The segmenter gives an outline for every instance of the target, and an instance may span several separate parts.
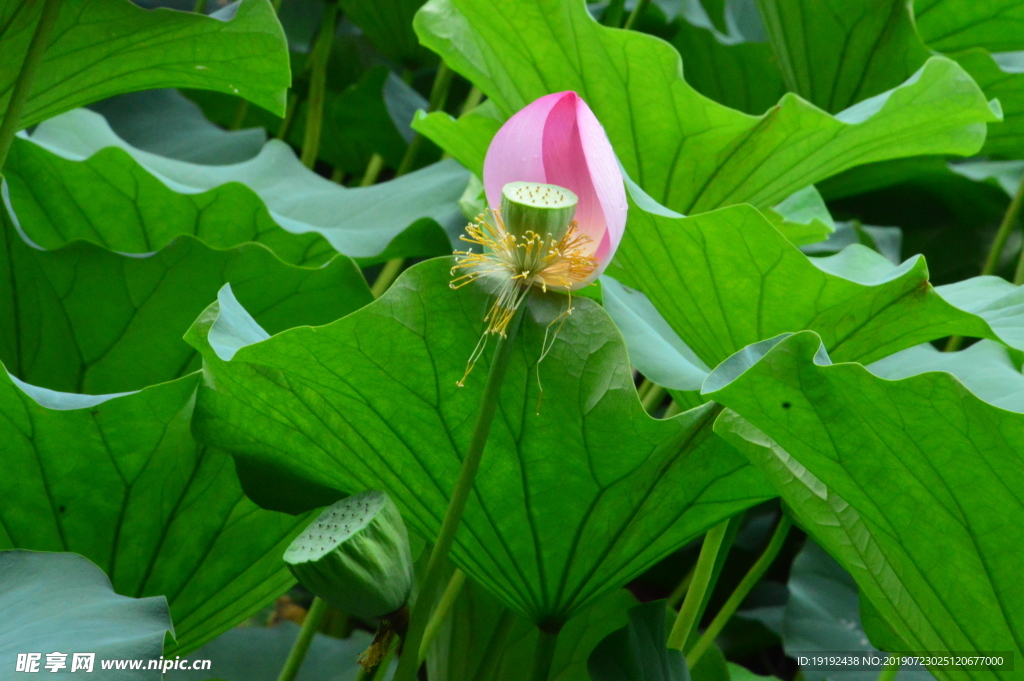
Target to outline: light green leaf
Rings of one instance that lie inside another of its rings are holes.
[[[1016,0],[972,0],[966,3],[955,0],[915,0],[913,4],[917,28],[925,42],[932,48],[949,52],[978,47],[994,52],[1004,52],[1024,49],[1024,7]]]
[[[134,393],[97,396],[60,393],[24,384],[3,371],[0,380],[0,441],[4,441],[4,475],[0,480],[0,495],[7,501],[0,510],[0,548],[23,548],[44,551],[69,551],[85,555],[107,573],[117,593],[134,597],[166,595],[175,624],[177,642],[166,654],[184,654],[254,613],[295,582],[280,557],[294,535],[302,529],[305,519],[261,510],[243,496],[229,456],[197,445],[191,437],[189,421],[199,376],[195,374]]]
[[[486,590],[467,580],[453,609],[427,654],[426,663],[428,677],[434,681],[467,681],[476,679],[483,658],[498,657],[493,675],[486,677],[486,681],[519,681],[523,678],[524,662],[533,658],[539,632],[534,625],[509,612]],[[559,633],[549,681],[590,681],[586,669],[587,657],[598,642],[613,630],[626,624],[628,608],[636,605],[636,599],[627,590],[616,590],[602,597],[571,620]],[[504,647],[496,650],[498,631],[501,626],[509,626]],[[513,623],[502,622],[502,618],[513,618]]]
[[[549,323],[565,310],[564,295],[535,296],[507,372],[498,410],[476,484],[451,551],[456,564],[512,608],[535,623],[561,623],[593,599],[625,583],[714,524],[767,497],[763,482],[722,443],[705,436],[713,411],[709,405],[663,421],[650,418],[640,405],[618,331],[594,302],[579,299],[538,371],[544,397],[539,406],[537,362]],[[295,329],[240,349],[226,362],[210,346],[206,337],[211,324],[238,325],[215,305],[200,318],[188,338],[203,353],[211,383],[200,391],[194,427],[200,439],[231,452],[238,460],[266,466],[281,474],[345,492],[374,488],[386,490],[399,506],[408,525],[425,538],[436,534],[468,443],[486,375],[487,352],[462,389],[456,385],[479,338],[491,297],[480,285],[449,289],[451,259],[444,257],[411,267],[380,300],[326,327]]]
[[[962,351],[954,352],[941,352],[929,343],[904,350],[867,366],[868,371],[881,378],[895,380],[912,377],[927,372],[938,371],[950,373],[962,382],[972,393],[992,405],[1013,412],[1024,413],[1024,377],[1020,369],[1020,355],[995,342],[983,340]]]
[[[34,82],[33,91],[23,113],[20,127],[26,128],[71,109],[121,93],[154,88],[187,87],[214,90],[240,96],[276,114],[284,116],[286,93],[291,81],[286,39],[269,0],[242,0],[212,16],[163,9],[145,10],[126,0],[81,0],[71,3],[63,1],[51,41]],[[0,6],[0,109],[6,109],[10,94],[42,8],[42,3],[23,0],[4,0]]]
[[[134,599],[115,594],[106,576],[93,563],[79,555],[25,551],[0,551],[0,664],[10,679],[15,673],[19,653],[39,653],[35,668],[18,670],[29,673],[94,673],[110,679],[160,679],[160,670],[110,672],[101,670],[101,660],[120,659],[158,659],[162,655],[165,632],[173,631],[166,600],[161,597]],[[74,653],[94,653],[92,667],[75,668]],[[50,652],[64,653],[65,657],[54,662],[58,667],[47,668]]]
[[[999,120],[999,114],[960,66],[944,58],[932,58],[904,84],[832,117],[790,93],[762,117],[749,116],[706,99],[681,80],[680,56],[671,46],[649,35],[603,27],[591,18],[582,1],[560,0],[549,2],[514,0],[430,0],[416,16],[415,25],[422,42],[445,58],[447,63],[482,89],[504,119],[541,95],[574,89],[586,100],[604,126],[626,172],[658,202],[684,214],[745,202],[762,207],[773,205],[806,186],[858,164],[922,154],[974,154],[983,144],[986,122]]]
[[[140,150],[157,155],[200,164],[221,165],[243,162],[256,156],[267,140],[266,131],[258,127],[241,130],[226,130],[207,120],[198,106],[175,89],[163,89],[129,93],[94,103],[89,108],[103,116],[114,133],[128,144]]]
[[[163,678],[167,681],[207,681],[214,678],[226,681],[277,681],[280,673],[299,632],[299,626],[290,621],[284,621],[272,627],[246,626],[229,630],[189,655],[190,660],[210,660],[210,671],[190,671],[170,670]],[[320,633],[315,633],[295,681],[355,681],[361,668],[355,658],[371,644],[372,634],[357,629],[347,638],[342,640]]]
[[[1011,651],[1019,660],[1024,602],[1015,547],[1024,542],[1024,416],[989,406],[946,373],[928,373],[897,381],[881,380],[856,363],[830,365],[817,334],[805,332],[759,344],[725,363],[709,376],[704,392],[729,408],[716,423],[716,430],[742,450],[770,478],[810,534],[850,572],[865,595],[910,649],[926,651]],[[967,668],[958,671],[935,667],[931,671],[940,679],[1015,679],[1013,672]]]
[[[618,328],[626,345],[631,364],[646,377],[658,385],[671,390],[690,391],[699,390],[710,370],[677,335],[643,293],[629,288],[608,276],[602,276],[601,281],[605,309]]]
[[[790,595],[784,608],[781,635],[787,654],[791,657],[810,654],[828,655],[838,651],[857,653],[878,654],[866,634],[860,618],[860,603],[856,582],[835,560],[812,540],[808,540],[793,562],[787,586]],[[843,670],[827,671],[806,669],[801,670],[802,677],[808,681],[876,681],[881,669],[848,671]],[[920,665],[902,667],[897,677],[901,681],[932,681],[933,677]]]
[[[88,243],[77,242],[54,251],[41,251],[25,243],[4,216],[0,244],[0,361],[14,374],[30,383],[68,392],[105,393],[138,389],[182,376],[200,367],[199,357],[182,339],[191,322],[212,301],[225,282],[232,282],[240,298],[248,304],[263,324],[275,332],[301,324],[329,323],[373,300],[361,274],[349,258],[339,257],[322,267],[308,269],[286,265],[260,244],[247,244],[227,250],[215,250],[188,236],[178,238],[157,252],[142,257],[117,254]],[[106,228],[117,229],[116,221]]]
[[[778,204],[764,211],[769,220],[792,244],[799,246],[816,243],[826,240],[836,230],[836,226],[820,194],[813,185],[797,192]]]
[[[820,334],[835,360],[870,362],[908,347],[953,334],[998,339],[1015,347],[1024,347],[1024,340],[1011,315],[1017,297],[1024,294],[1010,284],[978,278],[948,287],[931,288],[925,262],[919,255],[896,267],[877,252],[856,244],[831,257],[809,258],[792,245],[750,206],[736,206],[689,218],[655,214],[632,204],[625,235],[608,274],[645,294],[672,328],[708,367],[713,367],[733,353],[752,343],[794,330],[812,329]]]
[[[771,46],[788,89],[826,111],[837,113],[859,102],[896,87],[921,67],[931,54],[916,34],[908,3],[904,0],[758,0]]]
[[[487,101],[466,114],[457,119],[444,112],[418,113],[412,124],[413,129],[429,138],[451,155],[476,175],[483,177],[483,163],[489,143],[500,127],[504,119],[491,102]]]
[[[193,234],[216,248],[229,248],[253,239],[265,243],[290,262],[314,265],[327,260],[331,249],[372,263],[391,257],[435,255],[451,250],[444,228],[455,232],[465,224],[457,204],[469,175],[453,161],[443,161],[392,181],[365,188],[345,188],[306,169],[286,144],[272,139],[255,158],[238,164],[219,166],[200,165],[159,156],[134,148],[115,135],[102,117],[87,110],[75,110],[40,125],[29,139],[17,139],[5,170],[10,188],[10,202],[32,240],[48,249],[78,237],[124,252],[148,252],[161,248],[179,234]]]

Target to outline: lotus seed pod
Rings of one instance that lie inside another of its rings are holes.
[[[578,199],[576,195],[567,189],[555,185],[533,182],[513,182],[505,185],[502,191],[501,214],[507,232],[520,237],[531,231],[542,239],[550,235],[553,242],[559,241],[566,233],[575,215]]]
[[[371,490],[344,499],[329,507],[293,541],[284,554],[284,560],[298,580],[313,593],[340,610],[366,620],[379,618],[399,610],[405,605],[412,588],[414,575],[407,531],[397,507],[387,494],[381,491]]]

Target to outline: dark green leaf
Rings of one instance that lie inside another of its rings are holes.
[[[446,621],[427,655],[426,664],[429,678],[433,681],[469,681],[479,678],[481,661],[498,657],[492,676],[487,676],[485,681],[521,681],[525,662],[533,658],[539,631],[534,625],[508,611],[484,589],[468,580],[455,604],[450,618]],[[636,600],[627,590],[616,590],[602,597],[571,620],[559,633],[549,681],[589,681],[586,669],[587,658],[596,644],[610,632],[627,623],[627,610],[636,604]],[[498,648],[501,627],[509,627],[502,647]],[[513,618],[513,623],[502,622],[503,618]]]
[[[286,92],[291,82],[286,40],[269,0],[242,0],[212,17],[164,9],[144,10],[128,0],[78,0],[74,2],[63,2],[51,42],[34,82],[33,93],[22,115],[21,127],[27,127],[71,109],[121,93],[154,88],[187,87],[216,90],[240,96],[278,115],[284,115]],[[44,3],[25,0],[4,0],[0,5],[0,109],[5,109]]]
[[[499,408],[476,485],[455,540],[452,560],[510,607],[535,622],[562,622],[591,600],[623,584],[712,525],[765,498],[763,482],[718,440],[704,436],[713,413],[708,405],[667,420],[650,419],[639,404],[620,336],[604,312],[590,300],[579,300],[538,371],[544,397],[540,409],[536,365],[550,321],[564,311],[565,296],[536,296],[507,371]],[[200,437],[243,460],[271,464],[317,484],[347,492],[371,488],[385,489],[400,506],[407,524],[424,537],[435,536],[468,442],[484,383],[489,352],[461,389],[456,384],[480,335],[491,296],[480,285],[449,290],[451,259],[436,259],[410,269],[377,302],[329,326],[293,330],[236,350],[212,347],[207,334],[253,323],[236,312],[211,307],[190,333],[190,341],[203,352],[212,384],[201,390],[194,427]]]
[[[633,607],[629,612],[629,625],[614,632],[601,641],[591,654],[588,663],[588,670],[593,681],[689,681],[690,675],[682,652],[667,648],[666,610],[665,601],[654,601]]]
[[[995,277],[979,278],[935,290],[927,282],[927,266],[919,255],[897,267],[869,248],[854,244],[835,256],[810,259],[793,246],[752,207],[738,206],[688,218],[656,214],[633,204],[630,210],[625,236],[608,274],[645,294],[676,333],[709,368],[750,344],[792,330],[813,329],[821,335],[835,360],[868,362],[920,343],[953,334],[1000,339],[1016,347],[1024,347],[1024,337],[1008,312],[1021,290]]]
[[[905,0],[758,0],[772,48],[788,88],[824,110],[837,113],[861,101],[896,87],[917,71],[931,54],[917,36],[910,8]]]
[[[59,393],[25,384],[2,372],[0,380],[0,441],[4,442],[5,475],[0,480],[0,547],[73,552],[86,556],[106,572],[118,593],[134,597],[166,595],[174,619],[177,642],[167,654],[188,652],[258,610],[295,582],[280,557],[305,519],[264,511],[243,496],[229,456],[197,445],[191,437],[189,422],[198,374],[129,394],[96,396]]]
[[[977,398],[949,374],[928,373],[897,381],[881,380],[854,363],[830,365],[818,335],[806,332],[760,344],[722,364],[707,380],[704,391],[730,408],[716,423],[716,430],[744,451],[771,480],[800,518],[802,526],[852,574],[860,589],[909,648],[924,651],[1009,651],[1020,657],[1024,593],[1019,588],[1019,564],[1015,549],[1024,539],[1024,415],[1001,410]],[[967,668],[959,671],[936,667],[931,670],[940,679],[1010,679],[1014,673]]]
[[[790,93],[764,116],[757,119],[706,99],[680,78],[680,56],[671,46],[649,35],[606,28],[592,19],[582,2],[563,0],[548,2],[513,0],[430,0],[417,15],[415,25],[423,43],[444,57],[447,63],[482,89],[504,119],[538,97],[555,91],[574,90],[585,99],[605,128],[625,171],[659,203],[686,214],[740,202],[767,207],[822,179],[862,163],[923,154],[973,154],[983,145],[985,123],[999,119],[981,91],[954,62],[935,57],[901,86],[832,117]],[[427,118],[416,127],[434,139]],[[476,148],[487,146],[485,138],[473,141]]]
[[[287,266],[262,245],[250,243],[227,250],[215,250],[189,236],[180,237],[158,251],[139,258],[119,254],[79,241],[54,251],[41,251],[25,243],[4,217],[0,253],[0,359],[11,372],[27,382],[58,390],[98,394],[138,389],[182,376],[200,367],[198,356],[182,339],[191,322],[215,297],[225,282],[233,282],[238,293],[266,327],[277,332],[300,324],[328,323],[373,300],[360,272],[348,258],[339,257],[319,269]],[[121,224],[98,223],[114,232]]]
[[[179,234],[192,234],[216,248],[229,248],[252,240],[264,243],[289,262],[317,265],[329,259],[332,249],[372,263],[392,257],[437,255],[451,250],[445,230],[456,231],[466,223],[456,204],[469,175],[453,161],[442,162],[374,187],[348,189],[321,177],[304,167],[287,145],[275,140],[268,142],[257,157],[244,163],[220,166],[199,165],[148,154],[129,145],[114,134],[100,115],[79,109],[40,125],[30,140],[17,139],[5,172],[10,185],[10,201],[31,240],[49,249],[74,239],[85,239],[118,251],[140,253],[160,249]]]

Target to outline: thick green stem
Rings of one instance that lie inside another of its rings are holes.
[[[1004,217],[1003,222],[1012,226],[1016,222],[1024,204],[1024,174],[1022,174],[1019,187]],[[1023,247],[1016,266],[1013,283],[1019,286],[1024,284],[1024,249]]]
[[[433,82],[427,112],[432,112],[443,108],[452,81],[453,73],[449,67],[442,61],[439,66]],[[423,142],[423,136],[417,132],[410,143],[396,172],[396,177],[407,173],[413,168],[420,148]]]
[[[280,140],[284,140],[288,134],[294,121],[299,104],[299,99],[295,92],[290,92],[287,100],[285,117],[279,127],[276,138]]]
[[[885,666],[879,674],[878,681],[894,681],[900,669],[901,664],[893,662]]]
[[[378,177],[384,166],[384,158],[379,154],[374,152],[368,164],[363,177],[360,183],[360,187],[365,187],[370,186],[376,183]]]
[[[421,662],[425,659],[428,648],[440,631],[442,625],[449,615],[457,599],[466,580],[466,574],[456,568],[434,611],[424,633],[419,652]]]
[[[639,16],[643,11],[650,0],[638,0],[634,8],[628,17],[623,27],[624,30],[630,30]]]
[[[990,249],[981,273],[982,276],[993,274],[998,265],[1007,240],[1016,222],[1024,200],[1024,176],[1022,176],[1021,182],[1004,215],[999,228]],[[1018,286],[1024,284],[1024,249],[1022,249],[1015,272],[1013,283]],[[957,350],[961,347],[964,339],[960,336],[952,336],[947,343],[944,351],[951,352]]]
[[[9,101],[0,126],[0,174],[1,174],[15,136],[19,129],[23,112],[30,98],[34,81],[48,46],[52,32],[58,18],[61,0],[45,0],[36,28],[21,66],[20,72],[14,84]]]
[[[307,613],[299,633],[279,676],[277,681],[294,681],[326,610],[327,603],[318,597],[315,597]]]
[[[386,262],[371,288],[371,292],[374,297],[378,298],[383,295],[401,272],[405,262],[405,258],[396,258]]]
[[[662,387],[654,384],[653,386],[642,399],[642,404],[646,411],[650,413],[654,411],[662,402],[668,392]]]
[[[1003,217],[996,235],[990,248],[983,268],[981,272],[982,276],[993,274],[999,263],[1007,240],[1014,227],[1024,196],[1024,177],[1021,184],[1011,201]]]
[[[687,664],[691,669],[711,646],[718,635],[752,589],[758,583],[777,556],[783,545],[793,523],[783,514],[763,553],[749,570],[705,631],[687,655]]]
[[[470,496],[498,404],[505,370],[511,359],[512,349],[527,306],[524,301],[507,327],[506,336],[498,339],[483,394],[472,437],[452,492],[438,536],[433,546],[418,598],[412,613],[408,632],[404,642],[405,654],[401,656],[394,681],[414,681],[419,665],[419,652],[426,626],[432,610],[436,594],[446,570],[447,559],[464,510]]]
[[[533,666],[532,681],[549,681],[550,674],[558,638],[558,632],[550,632],[540,628],[540,633],[535,653]]]
[[[516,617],[510,610],[504,607],[488,645],[485,650],[483,658],[480,662],[476,672],[473,677],[473,681],[490,681],[496,677],[497,669],[502,657],[509,636],[515,623]]]
[[[477,86],[472,86],[460,110],[460,116],[465,115],[479,105],[482,99],[483,95],[482,91]]]
[[[304,137],[301,156],[302,163],[309,168],[313,168],[318,157],[323,120],[323,115],[326,87],[327,65],[337,28],[338,6],[336,0],[328,0],[319,32],[312,53],[310,81]]]
[[[713,576],[715,564],[729,524],[727,519],[713,528],[706,534],[691,581],[681,608],[668,639],[668,647],[682,650],[690,636],[700,612],[704,597]]]

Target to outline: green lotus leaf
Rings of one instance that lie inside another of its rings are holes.
[[[963,3],[956,0],[915,0],[913,4],[917,29],[927,44],[934,49],[950,52],[975,47],[980,47],[992,52],[1006,52],[1024,49],[1024,8],[1015,0],[975,0],[969,3]]]
[[[593,681],[690,681],[690,672],[682,652],[667,647],[666,606],[664,601],[653,601],[633,607],[629,612],[629,623],[602,640],[590,655],[588,665],[590,676]]]
[[[678,31],[670,42],[678,50],[684,65],[684,76],[687,83],[700,93],[724,105],[752,115],[759,115],[776,104],[786,91],[782,77],[763,34],[763,25],[756,35],[744,35],[742,31],[722,33],[699,3],[692,3],[678,23]]]
[[[215,297],[225,282],[233,282],[239,297],[249,305],[262,324],[275,332],[301,324],[329,323],[373,300],[362,276],[352,261],[342,256],[319,268],[301,268],[283,264],[265,246],[250,243],[227,250],[214,250],[189,235],[178,238],[160,250],[141,257],[124,256],[80,240],[54,251],[42,251],[23,241],[5,214],[0,221],[0,329],[0,359],[11,373],[28,382],[57,390],[98,394],[135,390],[185,375],[201,365],[195,351],[181,339],[193,320]],[[96,223],[114,232],[118,223]]]
[[[909,5],[903,0],[761,0],[758,4],[773,51],[787,88],[826,111],[837,113],[859,102],[896,87],[921,67],[931,54],[916,32]]]
[[[139,659],[156,660],[162,656],[165,633],[173,631],[166,600],[162,597],[130,598],[114,593],[109,580],[97,566],[78,554],[16,551],[0,551],[0,660],[6,675],[25,673],[95,673],[109,679],[160,679],[160,670],[123,671],[119,672],[102,671],[103,660]],[[37,655],[34,665],[18,670],[18,657],[30,653]],[[92,653],[90,666],[76,667],[75,653]],[[50,660],[53,652],[64,655]]]
[[[631,205],[626,233],[608,274],[630,287],[642,291],[675,332],[707,366],[713,367],[747,345],[787,332],[810,328],[820,334],[834,360],[868,362],[921,343],[953,334],[1000,340],[1013,347],[1024,348],[1021,317],[1013,314],[1022,290],[996,277],[980,277],[937,289],[929,286],[926,262],[919,255],[897,266],[867,247],[853,244],[834,256],[810,259],[793,246],[751,206],[736,206],[688,218],[674,217],[655,205]]]
[[[931,372],[896,381],[878,378],[856,363],[831,364],[819,337],[810,331],[763,342],[731,358],[715,370],[704,385],[705,394],[729,407],[716,424],[716,431],[739,448],[769,477],[810,534],[852,574],[860,590],[909,649],[932,651],[1004,651],[1020,657],[1024,593],[1019,588],[1019,563],[1014,550],[1024,539],[1024,415],[990,406],[948,373]],[[1013,671],[932,667],[931,672],[939,679],[1015,679]]]
[[[656,201],[681,213],[694,213],[743,202],[767,208],[809,185],[861,163],[926,154],[975,154],[984,142],[985,124],[999,120],[1000,113],[958,64],[942,57],[931,58],[904,83],[832,116],[790,93],[762,117],[749,116],[706,99],[682,80],[679,54],[671,46],[649,35],[606,28],[592,19],[582,2],[563,0],[548,2],[513,0],[430,0],[416,16],[415,25],[422,42],[446,59],[446,63],[478,85],[504,119],[541,95],[573,89],[585,99],[603,125],[626,172]],[[428,118],[415,124],[418,130],[441,143],[431,132]],[[486,147],[486,140],[476,139],[474,148]]]
[[[536,648],[538,630],[534,625],[506,610],[497,599],[471,580],[466,581],[449,618],[445,621],[427,654],[425,662],[429,678],[438,681],[518,681],[523,678],[524,660],[531,660]],[[590,681],[586,671],[587,657],[594,646],[609,633],[627,623],[627,611],[636,604],[636,599],[626,590],[620,589],[601,597],[592,605],[585,608],[559,632],[549,681]],[[495,658],[492,676],[483,676],[482,662]],[[506,627],[504,646],[494,651],[502,631]]]
[[[0,495],[7,501],[0,509],[0,548],[77,552],[96,563],[109,577],[116,593],[131,597],[166,596],[175,623],[176,643],[165,654],[183,654],[256,612],[295,582],[280,557],[294,536],[302,529],[305,519],[259,509],[242,494],[230,456],[196,444],[191,435],[189,419],[199,378],[198,373],[132,393],[99,396],[61,393],[26,384],[3,372],[0,378],[0,440],[4,441],[3,464],[7,473],[0,481]]]
[[[557,625],[597,597],[625,583],[714,524],[769,496],[762,480],[718,440],[704,436],[714,415],[711,404],[663,421],[649,418],[639,403],[620,336],[602,309],[590,300],[578,300],[543,362],[537,365],[549,323],[565,310],[565,296],[535,296],[507,372],[496,417],[475,487],[456,537],[451,556],[458,566],[531,622]],[[397,502],[409,527],[426,538],[436,535],[468,441],[484,383],[489,351],[461,389],[456,385],[479,338],[491,296],[483,286],[449,289],[451,258],[431,260],[409,269],[380,300],[330,325],[292,330],[266,339],[241,307],[214,305],[199,320],[187,337],[204,355],[209,384],[200,391],[193,428],[201,440],[233,454],[239,460],[340,492],[382,488]],[[214,344],[213,332],[239,339],[232,346]]]
[[[41,124],[28,139],[16,139],[5,171],[12,209],[17,213],[29,238],[45,248],[53,248],[74,239],[85,239],[122,252],[148,252],[158,249],[180,234],[192,234],[216,248],[229,248],[248,241],[262,241],[290,263],[316,265],[328,260],[332,249],[368,263],[395,257],[434,255],[450,251],[450,240],[443,229],[455,230],[465,224],[456,202],[466,186],[468,174],[453,161],[444,161],[392,181],[365,188],[344,188],[304,168],[287,145],[272,139],[254,159],[230,165],[201,165],[155,155],[135,148],[114,134],[101,115],[78,109]]]
[[[283,117],[287,90],[291,81],[286,39],[269,0],[241,0],[213,16],[164,9],[146,10],[127,0],[81,0],[60,3],[60,12],[19,126],[24,129],[61,113],[124,92],[167,87],[187,87],[216,90],[244,98]],[[4,0],[0,7],[0,109],[5,109],[44,3],[25,0]]]

